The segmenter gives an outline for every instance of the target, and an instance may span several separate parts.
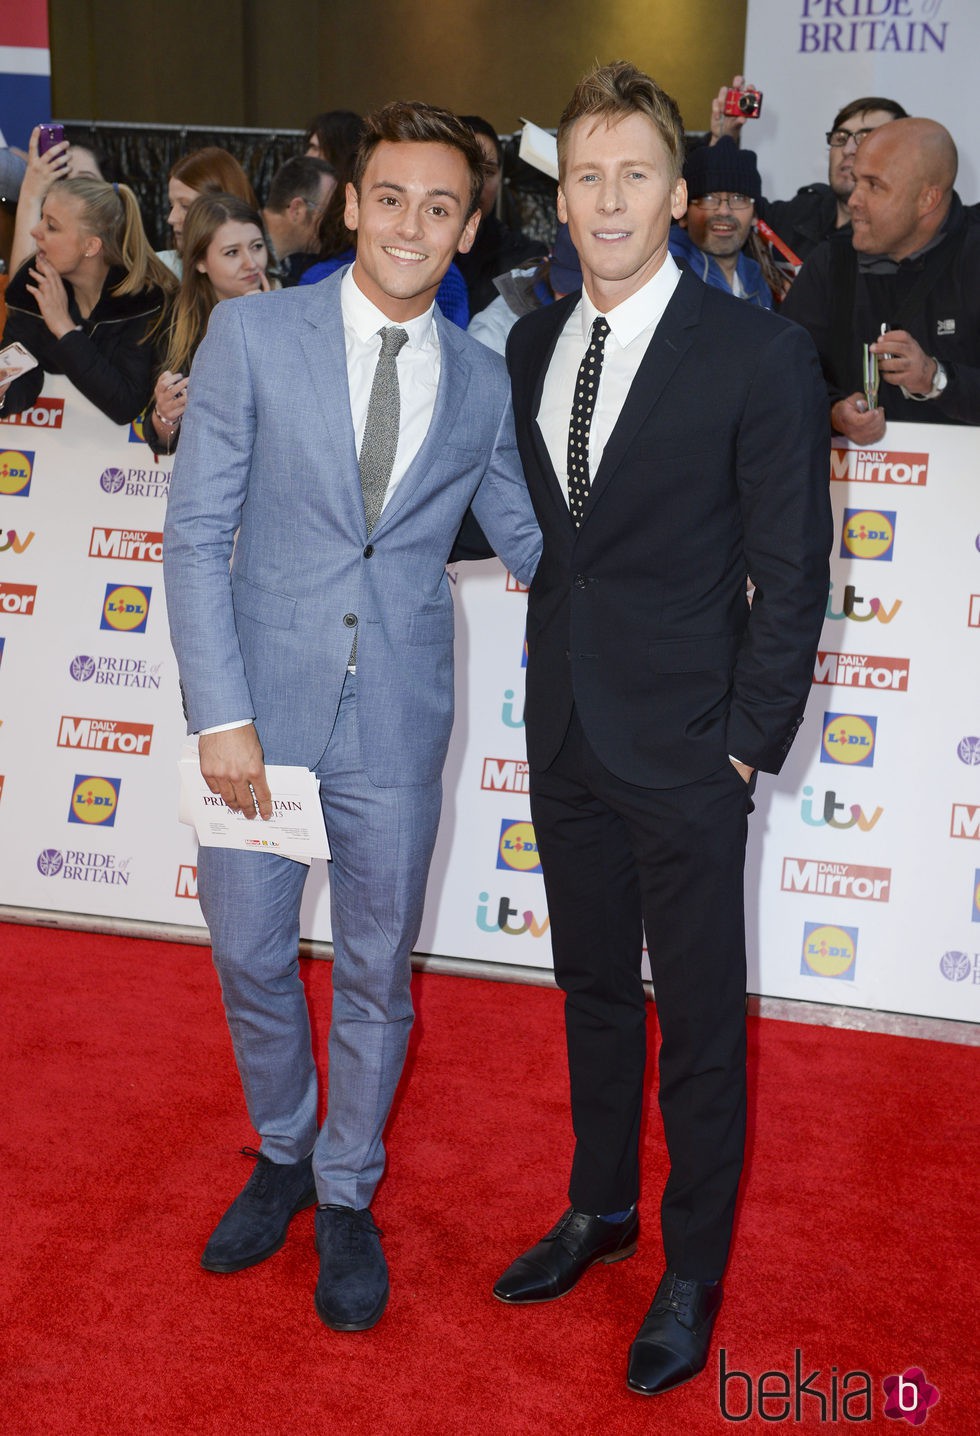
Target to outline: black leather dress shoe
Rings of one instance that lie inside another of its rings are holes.
[[[201,1259],[201,1265],[207,1270],[219,1273],[233,1273],[262,1262],[283,1247],[291,1219],[300,1211],[316,1203],[316,1193],[311,1156],[290,1164],[275,1164],[252,1148],[242,1148],[243,1155],[255,1158],[255,1167],[247,1183],[223,1216],[209,1239]]]
[[[658,1394],[670,1390],[697,1375],[706,1364],[713,1326],[722,1301],[722,1283],[708,1284],[679,1278],[674,1272],[667,1271],[661,1281],[652,1305],[630,1349],[627,1380],[630,1389],[644,1395]]]
[[[637,1248],[639,1217],[634,1208],[622,1222],[609,1222],[600,1217],[577,1212],[570,1208],[546,1236],[516,1260],[503,1274],[493,1288],[493,1294],[504,1303],[517,1304],[549,1301],[568,1294],[589,1267],[599,1262],[612,1263],[633,1255]]]

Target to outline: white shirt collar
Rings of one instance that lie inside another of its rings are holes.
[[[434,324],[434,303],[422,314],[408,321],[395,321],[388,317],[360,290],[353,277],[353,264],[344,272],[341,283],[341,304],[344,323],[351,329],[360,342],[366,342],[379,333],[382,328],[390,326],[403,328],[408,335],[408,342],[411,347],[421,349],[429,344]]]
[[[680,278],[680,271],[672,256],[668,253],[659,269],[641,288],[604,315],[617,342],[624,348],[652,325],[659,322]],[[593,321],[604,312],[596,308],[583,287],[581,310],[584,342],[589,342]]]

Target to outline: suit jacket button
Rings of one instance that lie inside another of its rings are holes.
[[[375,550],[373,544],[368,544],[363,551],[363,558],[369,559],[373,554]]]
[[[352,628],[356,626],[358,621],[357,616],[352,613],[348,613],[344,615],[343,622],[348,628]]]
[[[574,585],[576,588],[583,589],[588,586],[589,581],[587,577],[581,574],[577,574],[574,579]]]

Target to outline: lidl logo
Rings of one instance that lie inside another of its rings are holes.
[[[106,589],[100,629],[131,633],[145,633],[152,591],[150,587],[107,584]]]
[[[526,669],[528,661],[528,647],[526,632],[523,639],[521,667]]]
[[[68,821],[72,822],[109,827],[114,826],[122,780],[92,775],[76,775],[72,792]]]
[[[498,845],[497,868],[527,873],[541,873],[541,866],[533,826],[529,820],[519,821],[504,820],[501,824],[500,836]]]
[[[872,767],[874,763],[877,718],[873,716],[833,713],[825,713],[820,758],[820,762],[840,764],[852,767]]]
[[[145,414],[141,414],[130,423],[129,436],[129,442],[134,443],[142,443],[146,442],[146,431]]]
[[[974,877],[974,883],[972,909],[972,920],[975,922],[980,922],[980,869],[976,869]]]
[[[9,496],[25,496],[29,495],[35,453],[26,451],[0,450],[0,495]]]
[[[853,981],[855,968],[858,933],[857,928],[825,924],[806,923],[804,929],[801,964],[802,975],[814,975],[842,980]]]
[[[843,517],[840,556],[881,561],[892,561],[895,535],[896,511],[881,511],[862,509],[845,509]]]

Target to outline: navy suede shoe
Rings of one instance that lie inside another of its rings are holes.
[[[231,1273],[258,1264],[278,1251],[284,1243],[290,1221],[298,1212],[316,1203],[316,1193],[311,1156],[290,1164],[276,1164],[251,1148],[242,1148],[242,1154],[255,1158],[255,1167],[246,1185],[222,1217],[206,1246],[200,1264],[207,1270],[219,1273]]]
[[[318,1206],[315,1216],[316,1243],[320,1256],[319,1276],[315,1293],[315,1308],[324,1324],[336,1331],[360,1331],[374,1327],[384,1311],[389,1297],[388,1271],[380,1240],[381,1233],[374,1223],[369,1209],[360,1210],[337,1204],[324,1203]]]

